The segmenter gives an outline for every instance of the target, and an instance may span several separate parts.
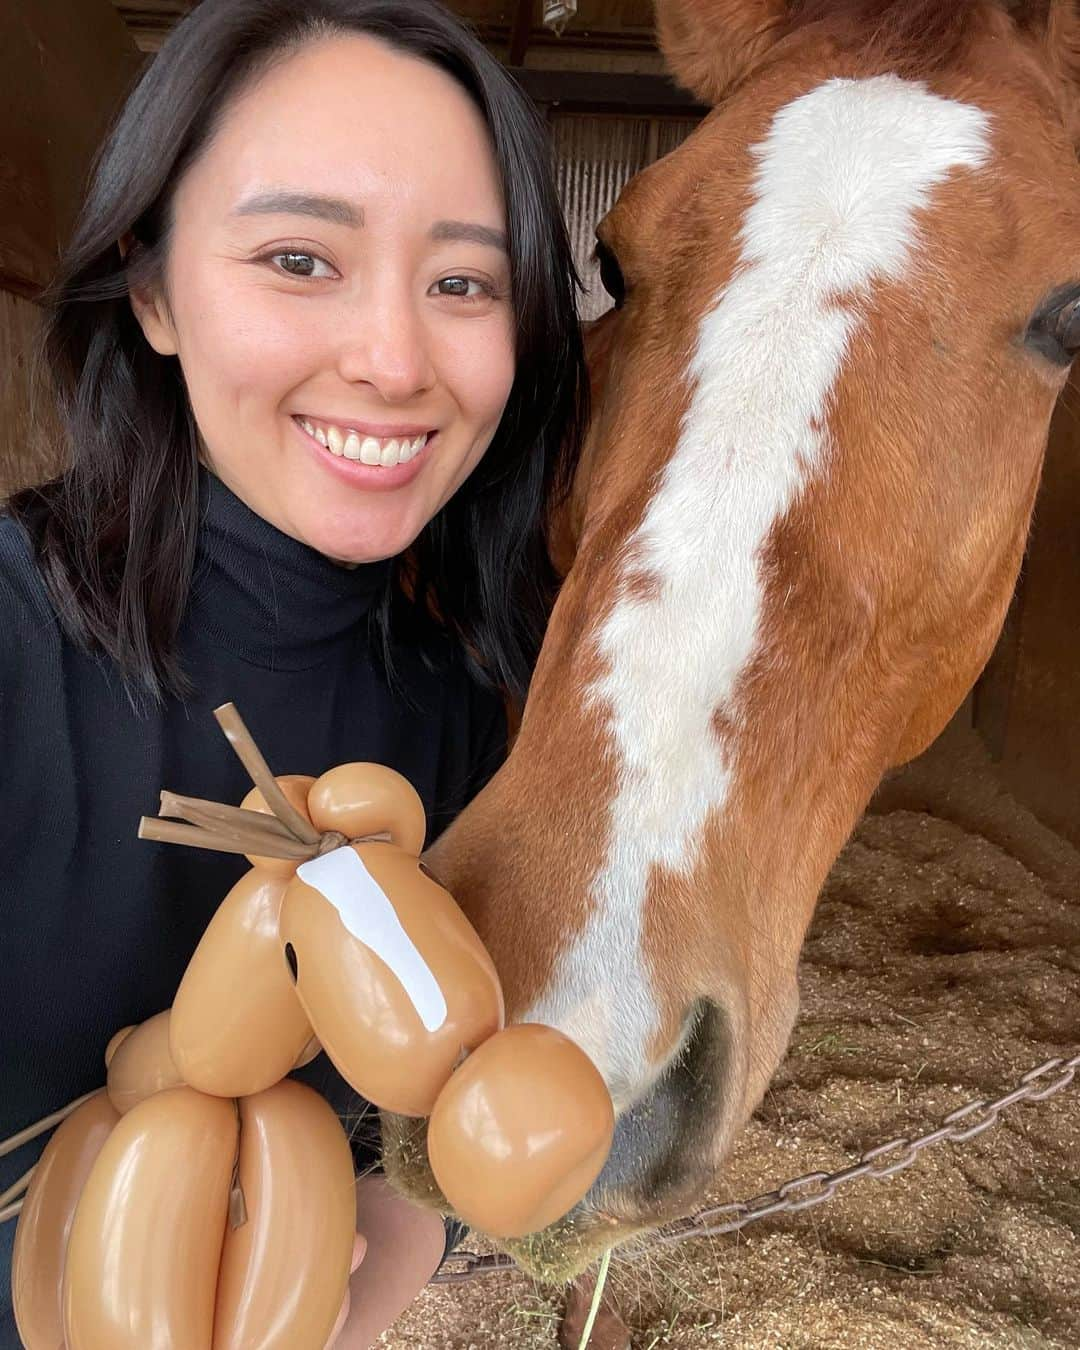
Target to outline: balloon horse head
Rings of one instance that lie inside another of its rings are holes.
[[[504,1026],[504,1002],[496,967],[464,914],[420,859],[427,826],[421,800],[405,778],[380,764],[345,763],[319,776],[273,776],[233,705],[214,714],[256,784],[239,807],[161,793],[161,819],[142,819],[139,837],[245,854],[252,866],[221,902],[187,968],[171,1009],[114,1035],[105,1052],[108,1084],[65,1118],[33,1171],[16,1234],[12,1289],[18,1326],[28,1350],[142,1350],[159,1343],[228,1350],[251,1346],[322,1350],[345,1293],[356,1220],[351,1149],[339,1120],[321,1096],[286,1076],[324,1051],[346,1081],[368,1101],[395,1114],[427,1118],[427,1152],[447,1204],[470,1225],[498,1239],[540,1231],[573,1208],[598,1176],[611,1146],[614,1108],[599,1071],[573,1040],[540,1024]]]

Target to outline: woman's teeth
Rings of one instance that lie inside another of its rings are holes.
[[[313,423],[305,419],[297,419],[305,431],[336,456],[343,457],[369,465],[379,465],[387,467],[407,462],[420,452],[429,437],[426,433],[413,438],[380,439],[372,436],[362,436],[355,431],[344,430],[336,426],[325,426]]]

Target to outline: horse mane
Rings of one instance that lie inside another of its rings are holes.
[[[983,17],[991,7],[1013,10],[1024,6],[1014,3],[991,5],[987,0],[791,0],[789,16],[782,26],[787,33],[805,29],[811,26],[867,57],[887,60],[908,76],[923,77],[956,67],[963,59]]]

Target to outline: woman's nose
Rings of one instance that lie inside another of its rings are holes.
[[[388,297],[357,308],[350,313],[339,332],[339,373],[348,383],[369,383],[387,403],[403,403],[431,389],[437,380],[427,333],[422,317],[413,306]]]

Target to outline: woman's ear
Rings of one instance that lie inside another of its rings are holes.
[[[675,79],[708,106],[715,106],[739,80],[745,76],[773,44],[778,26],[789,14],[788,0],[655,0],[659,43],[669,69]]]
[[[129,289],[129,299],[132,309],[148,343],[158,355],[169,356],[178,355],[178,341],[173,320],[164,296],[158,286],[136,286]]]
[[[134,314],[150,346],[160,355],[177,355],[178,343],[172,318],[166,299],[160,286],[143,283],[129,286],[129,301]],[[131,267],[133,260],[137,274],[138,257],[132,260],[131,255],[141,247],[131,231],[126,231],[116,242],[122,262]]]

